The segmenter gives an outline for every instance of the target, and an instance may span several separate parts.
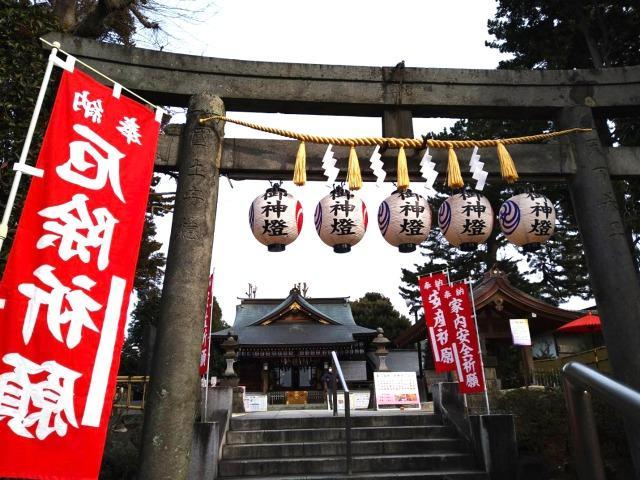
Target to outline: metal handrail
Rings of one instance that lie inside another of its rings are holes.
[[[346,469],[349,476],[352,472],[351,459],[351,428],[350,405],[350,392],[343,374],[342,369],[335,351],[331,352],[333,371],[332,369],[333,403],[333,415],[337,417],[338,413],[337,398],[337,382],[339,377],[344,394],[345,412],[345,433],[346,455]]]
[[[636,422],[640,422],[640,393],[582,364],[575,362],[568,362],[562,369],[565,398],[567,405],[578,474],[580,480],[606,480],[592,405],[590,391],[594,392],[611,405],[616,408]]]

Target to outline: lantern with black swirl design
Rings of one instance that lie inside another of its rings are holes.
[[[478,193],[465,190],[461,193],[448,197],[442,204],[438,213],[438,224],[448,242],[464,251],[474,251],[478,245],[485,242],[493,231],[494,215],[489,199]]]
[[[395,191],[381,203],[378,212],[378,224],[384,239],[390,244],[396,247],[403,253],[416,251],[416,246],[426,240],[429,234],[432,222],[430,205],[425,198],[408,189],[401,191]]]
[[[267,246],[270,252],[279,252],[285,250],[285,246],[295,241],[301,230],[303,222],[302,206],[295,198],[279,185],[277,184],[267,189],[265,193],[259,196],[252,202],[249,213],[249,222],[254,236],[261,243]]]
[[[547,241],[554,232],[556,216],[555,209],[551,201],[543,195],[531,192],[513,196],[502,205],[499,211],[498,218],[501,229],[509,241],[523,248],[526,253],[537,250],[543,242]]]
[[[368,222],[368,216],[366,206],[363,201],[348,190],[338,186],[333,189],[330,194],[321,199],[316,208],[314,217],[316,230],[322,241],[333,248],[335,253],[345,253],[350,251],[352,246],[356,244],[363,238]]]

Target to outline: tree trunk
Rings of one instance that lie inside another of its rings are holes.
[[[69,32],[73,30],[77,22],[76,9],[76,0],[57,0],[53,8],[54,14],[57,18],[63,31],[65,32]]]

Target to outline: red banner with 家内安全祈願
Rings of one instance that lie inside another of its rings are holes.
[[[465,282],[445,287],[441,291],[444,310],[450,338],[452,336],[452,347],[455,363],[455,368],[458,378],[460,394],[477,394],[485,391],[485,380],[478,334],[475,323],[473,308],[469,287]]]
[[[126,317],[142,233],[159,130],[154,111],[97,82],[77,69],[63,73],[36,167],[44,173],[41,179],[33,176],[0,288],[0,415],[0,477],[48,479],[94,479],[98,477],[113,398]]]

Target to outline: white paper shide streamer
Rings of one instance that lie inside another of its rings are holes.
[[[384,164],[381,160],[381,156],[379,152],[379,146],[376,146],[371,156],[370,161],[370,165],[374,175],[376,178],[376,186],[378,187],[382,186],[386,176],[386,172],[383,168]]]
[[[480,156],[477,152],[479,151],[477,145],[473,150],[469,163],[470,171],[472,174],[472,178],[476,180],[476,184],[475,189],[479,191],[483,190],[488,176],[488,172],[483,169],[485,163],[480,161]]]
[[[334,156],[334,154],[331,143],[327,148],[323,157],[322,163],[322,167],[324,171],[324,174],[327,178],[326,185],[331,188],[335,182],[337,177],[339,173],[339,169],[335,166],[337,161]]]
[[[425,180],[424,188],[425,188],[427,197],[435,197],[436,193],[435,189],[433,187],[438,175],[437,171],[435,169],[435,163],[431,161],[432,157],[429,153],[429,149],[427,148],[420,163],[420,171],[422,176]]]

